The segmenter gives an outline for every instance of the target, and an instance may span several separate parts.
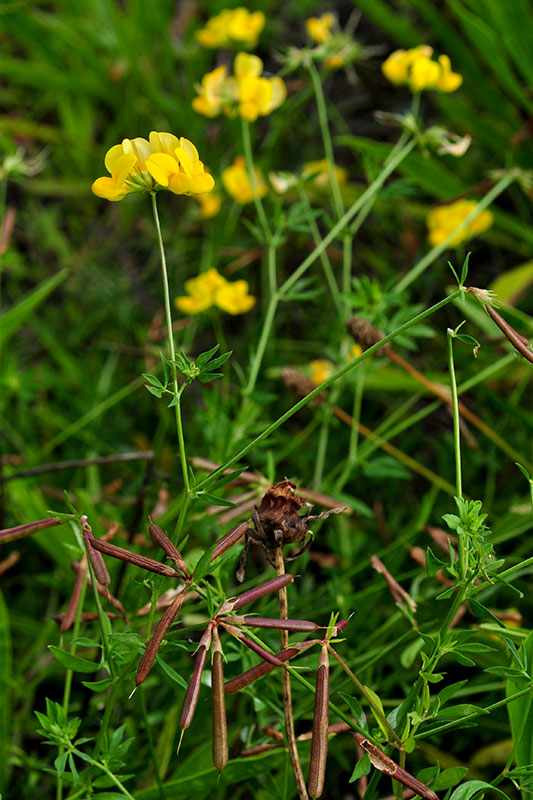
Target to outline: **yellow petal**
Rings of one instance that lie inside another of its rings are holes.
[[[169,177],[173,175],[179,171],[179,164],[175,158],[168,154],[159,152],[151,155],[146,161],[146,166],[150,174],[157,183],[165,187],[169,185]]]
[[[121,186],[131,172],[138,160],[136,155],[132,153],[128,154],[125,154],[118,158],[113,165],[112,178],[116,181],[119,186]]]
[[[91,188],[94,194],[99,197],[112,201],[118,201],[122,199],[126,193],[123,189],[119,189],[116,182],[112,178],[106,177],[100,177],[94,181]]]
[[[192,178],[184,173],[180,172],[169,177],[169,181],[168,186],[169,190],[176,194],[184,194],[189,193],[192,189],[193,183]]]
[[[177,146],[179,146],[179,142],[178,137],[170,133],[164,132],[158,132],[152,131],[149,136],[149,141],[152,153],[159,153],[157,152],[172,154]]]
[[[254,55],[248,54],[240,51],[235,58],[234,63],[234,72],[237,77],[251,76],[258,77],[263,72],[263,63],[259,57]]]
[[[124,154],[124,150],[122,144],[114,146],[107,151],[104,161],[105,166],[109,173],[112,174],[114,165],[119,158]]]
[[[210,192],[214,187],[215,183],[213,177],[208,173],[205,172],[200,174],[194,175],[192,178],[192,191],[196,194],[200,194]]]
[[[191,297],[184,296],[176,298],[175,303],[176,307],[185,314],[197,314],[213,305],[210,298]]]

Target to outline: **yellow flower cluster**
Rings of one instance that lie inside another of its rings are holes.
[[[382,72],[389,81],[397,85],[407,84],[413,93],[417,93],[426,89],[434,89],[441,92],[448,93],[452,92],[459,88],[463,80],[461,75],[452,71],[450,59],[447,55],[440,55],[437,61],[432,60],[433,49],[426,45],[420,45],[409,50],[398,50],[393,52],[382,65]]]
[[[252,48],[256,46],[259,35],[264,27],[265,17],[262,11],[249,12],[244,6],[234,9],[226,9],[219,14],[209,19],[205,27],[196,33],[196,40],[203,46],[211,48],[224,47],[236,44],[242,47]]]
[[[175,299],[175,306],[184,313],[191,315],[199,313],[213,306],[217,307],[233,315],[245,313],[251,309],[256,302],[254,297],[248,294],[248,283],[244,280],[228,282],[216,269],[212,268],[185,282],[185,288],[188,294]]]
[[[237,113],[244,119],[252,123],[259,116],[266,116],[283,103],[286,96],[286,86],[280,77],[268,78],[262,77],[263,63],[257,56],[241,52],[234,59],[234,75],[228,77],[226,65],[219,67],[203,76],[201,84],[197,89],[199,95],[193,101],[194,110],[208,117],[215,117],[223,112],[230,117]]]
[[[312,17],[306,20],[306,26],[307,32],[311,40],[318,44],[324,44],[331,36],[331,30],[335,22],[335,17],[332,13],[328,12],[318,17]]]
[[[432,210],[427,216],[428,238],[431,245],[436,246],[444,242],[453,231],[472,211],[476,206],[477,202],[463,199],[447,205],[438,207]],[[456,246],[462,242],[472,238],[488,229],[492,225],[493,217],[491,212],[484,210],[472,222],[454,236],[448,245],[451,247]]]
[[[134,139],[124,139],[121,144],[113,146],[106,154],[104,163],[111,177],[99,177],[92,185],[92,191],[98,196],[111,201],[119,201],[129,193],[141,191],[151,191],[155,188],[167,188],[175,194],[196,194],[210,192],[214,186],[214,179],[208,174],[199,158],[197,149],[189,140],[166,133],[151,132],[148,141],[140,136]]]
[[[232,165],[223,170],[221,176],[223,184],[226,190],[233,198],[238,203],[242,205],[253,202],[254,197],[254,193],[248,173],[244,157],[237,156]],[[255,168],[254,172],[257,196],[261,198],[267,193],[267,187],[262,174],[259,169]]]
[[[199,203],[201,216],[205,218],[210,218],[215,216],[219,213],[221,206],[221,202],[222,202],[220,194],[213,192],[206,193],[202,193],[195,196]]]

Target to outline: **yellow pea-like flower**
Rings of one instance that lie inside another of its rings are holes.
[[[251,12],[243,6],[235,9],[226,9],[219,14],[210,18],[203,29],[196,32],[196,40],[203,46],[211,48],[223,47],[235,44],[246,47],[253,48],[257,43],[258,38],[265,24],[265,15],[260,11]]]
[[[327,12],[318,17],[312,17],[306,20],[306,26],[307,32],[311,40],[318,44],[321,44],[327,41],[331,36],[331,29],[335,22],[335,17],[331,12]]]
[[[462,84],[462,76],[452,71],[450,59],[447,55],[440,55],[437,61],[432,60],[433,50],[427,45],[420,45],[409,50],[396,50],[388,57],[382,65],[382,71],[387,80],[396,85],[406,84],[415,93],[428,89],[432,89],[448,93],[456,90]]]
[[[432,246],[440,245],[472,211],[476,207],[477,202],[463,199],[445,206],[440,206],[430,211],[426,220],[428,228],[428,240]],[[478,235],[488,229],[493,224],[493,214],[486,210],[480,214],[468,225],[454,236],[448,246],[453,247]]]
[[[222,201],[220,195],[214,192],[209,192],[205,193],[202,193],[195,195],[200,204],[200,212],[203,218],[211,218],[217,215],[220,210]]]
[[[223,170],[221,175],[223,184],[226,190],[233,198],[238,203],[242,205],[253,202],[254,194],[251,182],[248,173],[244,157],[238,155],[235,159],[232,165]],[[267,186],[260,170],[256,168],[254,172],[257,196],[261,198],[267,193]]]
[[[329,378],[333,372],[334,366],[331,361],[318,359],[310,362],[311,379],[315,385],[319,385]]]
[[[188,315],[196,314],[215,306],[233,315],[245,313],[252,308],[255,303],[255,298],[248,294],[248,283],[243,280],[228,282],[216,269],[213,268],[189,280],[185,284],[187,295],[176,298],[175,304],[179,310]]]
[[[104,163],[111,177],[101,177],[94,181],[91,189],[97,196],[114,201],[120,200],[129,193],[141,191],[154,192],[158,187],[154,186],[154,181],[162,188],[166,188],[177,194],[194,194],[210,192],[214,186],[214,180],[205,170],[203,163],[199,159],[198,152],[195,146],[188,140],[169,133],[152,131],[148,140],[140,137],[133,139],[124,139],[120,145],[113,146],[106,154]]]
[[[310,179],[318,187],[325,187],[329,186],[329,172],[327,159],[313,161],[304,163],[301,174],[304,179]],[[334,172],[339,186],[346,184],[348,175],[347,170],[334,164]]]

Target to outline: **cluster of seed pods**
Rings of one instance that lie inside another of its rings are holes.
[[[225,602],[209,622],[198,644],[193,672],[184,700],[180,716],[181,741],[185,731],[192,723],[199,698],[203,671],[211,648],[213,741],[212,752],[214,765],[220,774],[228,761],[228,742],[225,697],[245,687],[278,667],[285,669],[287,661],[315,645],[321,646],[316,679],[308,786],[309,797],[314,800],[320,797],[324,788],[329,734],[351,730],[357,744],[369,755],[372,765],[381,772],[392,777],[426,800],[438,800],[436,793],[397,764],[374,743],[346,723],[329,724],[329,652],[342,663],[325,634],[324,640],[316,639],[295,643],[275,655],[245,635],[242,628],[278,629],[298,633],[315,633],[320,627],[315,622],[306,620],[264,618],[234,614],[242,607],[288,585],[294,578],[289,574],[282,574]],[[82,516],[80,520],[87,553],[79,563],[75,565],[76,583],[66,611],[61,620],[61,629],[66,631],[75,615],[89,559],[99,592],[125,617],[123,606],[109,592],[110,577],[101,553],[126,561],[154,573],[183,581],[183,586],[172,596],[140,661],[135,680],[135,688],[146,679],[155,660],[160,644],[186,599],[188,590],[194,582],[194,575],[189,573],[182,555],[159,527],[152,523],[149,528],[150,536],[172,562],[170,566],[120,547],[109,542],[116,530],[110,530],[104,538],[94,538],[86,517]],[[219,633],[221,627],[258,655],[263,660],[258,665],[225,682],[223,666],[224,660]],[[64,522],[58,516],[0,531],[0,542],[10,542]],[[243,521],[217,542],[212,555],[212,562],[242,538],[249,525]],[[334,636],[348,624],[342,620],[328,633]],[[277,743],[254,748],[253,753],[281,745]],[[298,739],[309,739],[305,734]]]

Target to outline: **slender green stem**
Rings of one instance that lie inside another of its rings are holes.
[[[339,315],[342,310],[342,302],[341,297],[330,260],[326,252],[323,252],[320,257],[321,262],[331,294]],[[315,219],[312,215],[312,210],[308,196],[303,185],[299,183],[297,185],[299,196],[307,216],[307,219],[313,238],[316,247],[320,244],[321,238],[319,229]]]
[[[521,571],[521,570],[533,565],[533,556],[499,573],[497,577],[506,579],[511,575]],[[483,590],[494,586],[493,582],[488,580],[472,588],[470,596],[476,595]]]
[[[457,496],[462,499],[462,482],[461,459],[460,430],[460,418],[458,404],[458,395],[456,377],[454,365],[453,348],[454,331],[449,328],[447,332],[448,354],[448,362],[450,377],[451,394],[453,414],[454,440],[454,445],[456,469],[456,480]]]
[[[126,797],[130,798],[130,800],[136,800],[128,791],[119,780],[109,769],[105,764],[90,758],[90,764],[105,773],[109,778]],[[80,753],[80,751],[74,747],[71,752],[81,758],[86,757],[86,754]]]
[[[269,302],[265,316],[261,333],[257,348],[253,358],[248,381],[243,391],[244,396],[247,397],[253,392],[257,379],[264,355],[271,333],[279,300],[279,294],[277,290],[276,265],[276,247],[270,242],[268,249],[268,273],[270,292]]]
[[[218,468],[197,484],[196,489],[204,489],[216,480],[229,467],[238,461],[247,453],[262,441],[266,439],[276,430],[302,408],[306,406],[310,401],[338,380],[344,377],[355,369],[365,360],[369,358],[386,343],[394,339],[409,328],[425,319],[451,302],[462,293],[463,289],[459,289],[402,325],[366,350],[358,357],[335,372],[325,381],[314,389],[294,405],[247,445]]]
[[[190,490],[187,464],[180,403],[181,399],[177,376],[177,371],[175,363],[175,352],[172,323],[171,305],[166,258],[157,206],[157,196],[155,192],[151,194],[153,213],[160,253],[161,267],[163,285],[165,313],[167,330],[167,336],[171,368],[172,382],[176,423],[182,472],[186,498],[190,495]]]
[[[352,255],[353,237],[346,234],[343,240],[343,257],[342,290],[346,305],[350,308],[350,302],[348,296],[351,287],[352,265]]]
[[[261,199],[259,195],[252,149],[250,129],[250,124],[241,117],[241,125],[243,144],[246,164],[249,178],[252,189],[253,197],[256,210],[263,232],[266,242],[269,243],[272,237],[271,231]]]
[[[73,628],[72,639],[72,643],[76,640],[79,634],[87,584],[86,573],[81,588],[80,595]],[[73,674],[72,669],[66,669],[65,676],[63,698],[63,708],[67,717],[68,713]],[[56,800],[61,800],[63,793],[63,781],[60,775],[57,780],[56,793]],[[76,645],[71,643],[69,652],[74,656],[76,649]],[[59,756],[64,751],[64,747],[60,747],[58,752]]]
[[[515,179],[515,175],[511,173],[506,173],[494,186],[467,216],[449,235],[442,243],[434,247],[420,260],[411,269],[396,285],[396,290],[400,291],[404,289],[412,283],[417,278],[440,256],[442,252],[448,248],[456,235],[462,231],[476,219]]]
[[[342,216],[344,211],[344,206],[335,169],[333,146],[328,123],[328,117],[326,103],[321,80],[313,61],[309,60],[306,66],[310,75],[315,95],[319,122],[325,154],[328,166],[328,175],[337,217],[339,220]]]
[[[280,289],[281,294],[287,292],[301,277],[313,263],[317,260],[330,244],[348,224],[363,206],[377,193],[388,177],[404,159],[415,146],[415,141],[411,140],[404,148],[397,152],[396,156],[388,161],[379,175],[343,215],[322,240],[283,284]]]
[[[515,693],[480,710],[463,716],[459,719],[453,721],[436,727],[415,735],[416,739],[425,738],[462,725],[466,722],[488,713],[495,709],[505,705],[527,694],[531,691],[531,686],[528,687]]]

